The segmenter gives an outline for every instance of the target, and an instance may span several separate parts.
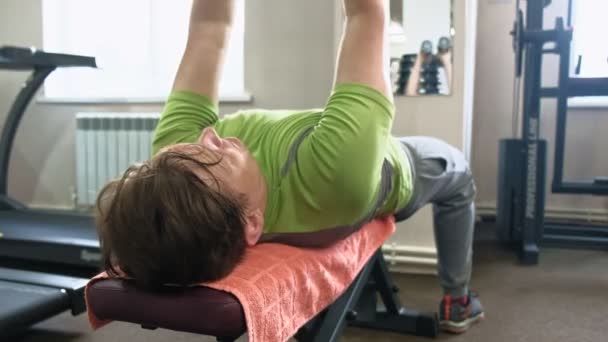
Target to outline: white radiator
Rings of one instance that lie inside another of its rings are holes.
[[[97,194],[107,182],[121,176],[130,165],[151,158],[151,146],[154,130],[159,118],[159,113],[87,113],[76,114],[76,175],[77,179],[76,186],[76,205],[81,206],[91,206],[95,204]]]

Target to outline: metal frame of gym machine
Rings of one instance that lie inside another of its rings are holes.
[[[30,326],[67,310],[76,315],[85,311],[84,288],[90,277],[99,271],[99,247],[92,216],[70,211],[34,210],[11,198],[7,193],[9,164],[14,140],[20,123],[30,102],[47,77],[57,68],[70,67],[96,67],[95,58],[83,56],[49,53],[34,49],[0,45],[0,70],[31,71],[8,112],[0,139],[0,340],[19,333]]]
[[[570,78],[572,0],[568,4],[568,22],[566,28],[562,17],[557,17],[554,29],[543,30],[543,10],[552,0],[528,0],[524,27],[524,15],[517,0],[516,19],[512,34],[516,61],[516,83],[524,74],[523,109],[521,139],[504,139],[500,141],[496,228],[500,240],[516,247],[520,253],[520,261],[525,264],[537,264],[539,257],[539,245],[556,247],[579,248],[608,248],[608,227],[581,223],[558,223],[545,221],[545,191],[547,142],[540,138],[541,111],[541,98],[553,98],[557,100],[557,121],[555,137],[554,172],[551,189],[553,193],[573,194],[608,195],[608,177],[597,177],[591,180],[565,180],[563,175],[566,133],[568,97],[608,96],[608,78]],[[546,53],[559,55],[559,79],[557,87],[543,87],[541,77],[542,58]],[[519,113],[519,84],[515,88],[514,112]],[[554,43],[555,47],[545,48],[547,43]],[[518,125],[515,120],[514,132]],[[515,113],[514,120],[519,116]]]

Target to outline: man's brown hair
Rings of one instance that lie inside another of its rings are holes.
[[[217,280],[227,275],[242,258],[246,245],[244,234],[244,198],[221,188],[221,184],[208,169],[220,162],[205,163],[196,159],[194,154],[189,154],[166,151],[140,165],[130,167],[119,180],[112,181],[101,190],[97,200],[96,224],[101,246],[103,266],[110,276],[117,276],[123,273],[135,279],[136,283],[144,287],[157,287],[163,284],[189,285],[195,283]],[[203,181],[200,174],[209,175]]]

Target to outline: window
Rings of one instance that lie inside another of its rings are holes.
[[[49,101],[83,101],[87,102],[128,101],[163,101],[169,93],[186,42],[191,0],[107,0],[103,1],[85,0],[43,0],[43,46],[46,51],[95,56],[99,69],[78,68],[56,70],[45,83],[44,94]],[[244,88],[244,0],[237,0],[237,12],[220,85],[220,99],[225,100],[247,100]]]
[[[608,20],[606,20],[606,13],[608,13],[608,1],[604,0],[574,0],[572,11],[572,24],[574,28],[572,45],[571,72],[571,77],[608,77],[608,46],[604,38],[605,33],[608,32]],[[574,106],[608,106],[608,97],[589,97],[587,98],[574,98],[569,101],[569,105]],[[578,75],[575,72],[579,57],[581,55],[580,71]]]

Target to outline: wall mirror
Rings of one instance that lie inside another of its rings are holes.
[[[398,96],[428,96],[447,95],[451,93],[452,78],[453,46],[454,36],[452,0],[390,0],[390,34],[391,78],[394,94]]]

